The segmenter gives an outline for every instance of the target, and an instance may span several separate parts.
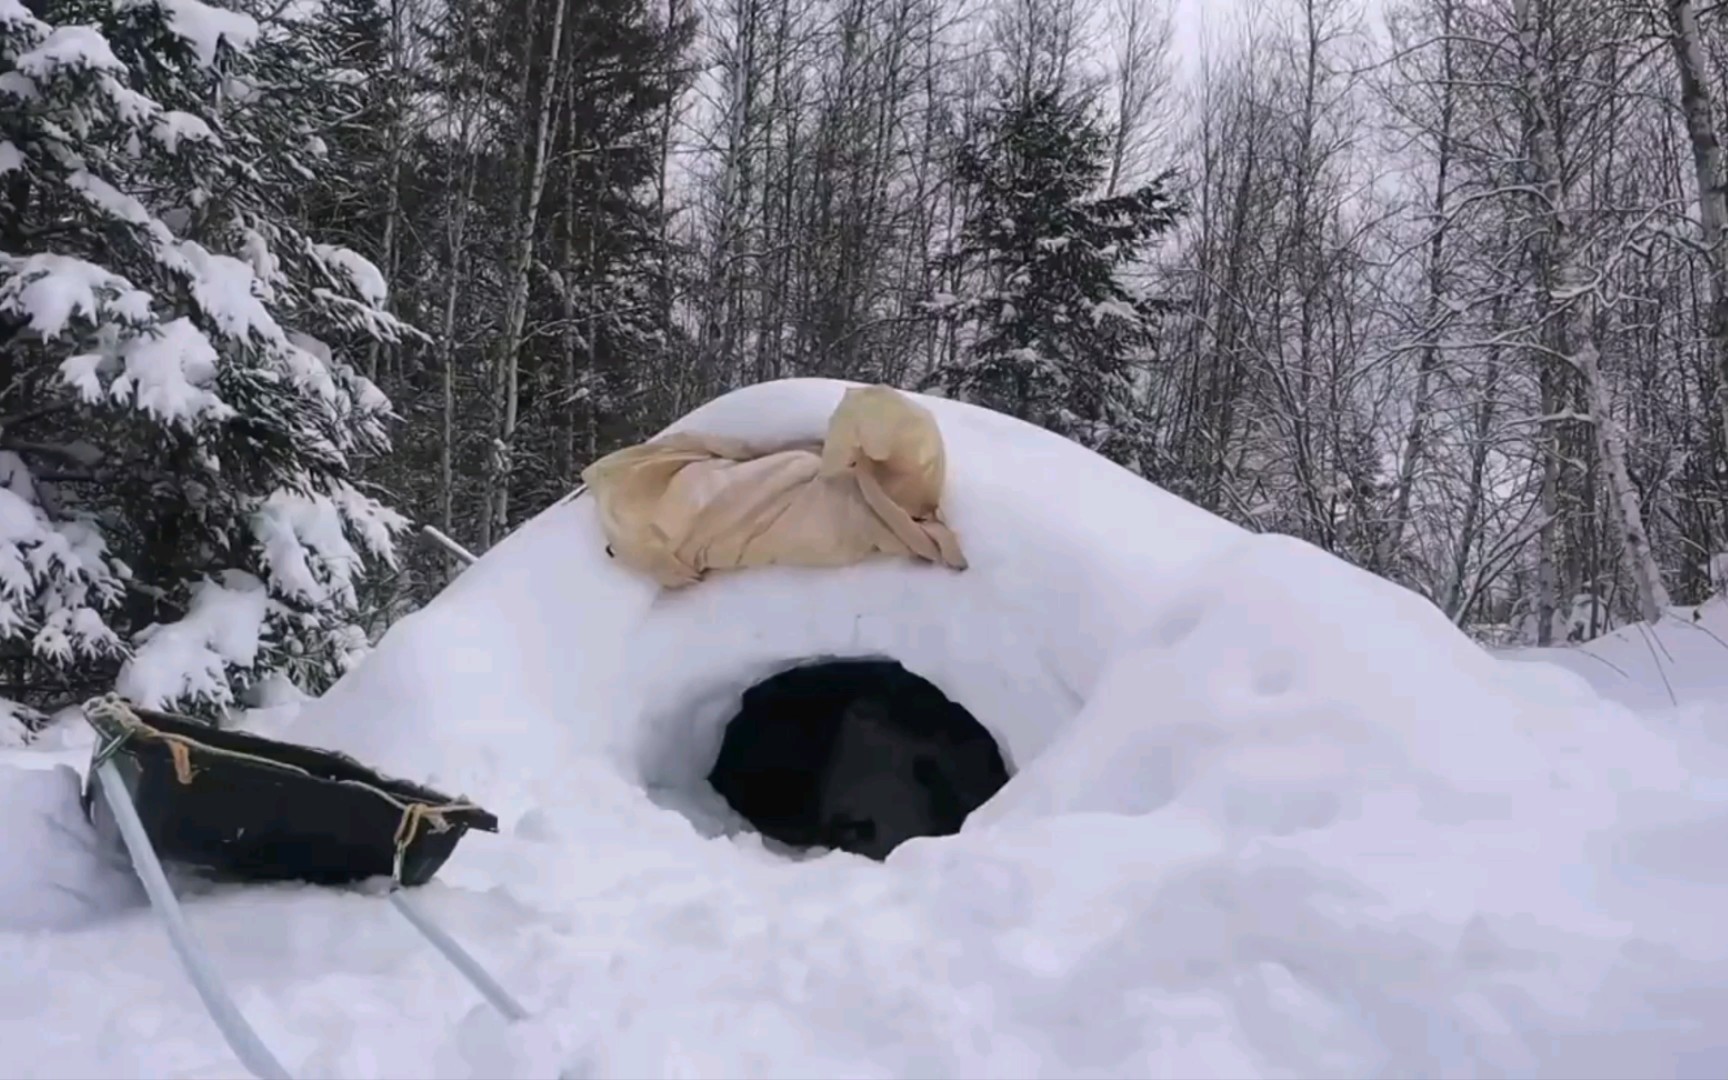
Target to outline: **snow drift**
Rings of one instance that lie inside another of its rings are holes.
[[[79,805],[81,785],[78,774],[67,765],[24,769],[0,761],[0,819],[7,824],[0,832],[0,931],[67,930],[89,925],[120,908],[143,902],[142,890],[123,857],[101,848]]]
[[[965,573],[891,560],[838,571],[753,570],[664,593],[609,561],[584,499],[550,508],[467,571],[437,601],[393,629],[364,663],[281,731],[478,800],[504,818],[504,834],[469,839],[422,898],[538,1015],[533,1037],[497,1029],[377,907],[341,894],[280,890],[200,896],[191,913],[218,951],[262,950],[237,978],[267,1037],[298,1075],[859,1076],[1720,1076],[1728,1073],[1728,925],[1728,752],[1719,728],[1667,726],[1600,698],[1580,677],[1551,664],[1496,661],[1413,595],[1290,539],[1249,536],[1059,438],[976,408],[934,400],[950,459],[947,513],[972,562]],[[903,843],[882,864],[843,854],[789,861],[718,820],[701,789],[743,689],[801,658],[890,656],[935,684],[994,733],[1014,775],[956,836]],[[146,923],[15,945],[9,973],[65,968],[47,1009],[57,1045],[31,1069],[56,1075],[193,1075],[233,1071],[189,990],[161,975],[162,949]],[[844,384],[800,380],[757,386],[709,403],[679,427],[760,439],[819,437]],[[0,1047],[41,1041],[42,1009],[0,1007]],[[30,988],[0,988],[0,1005],[39,1000]],[[103,1033],[145,1027],[156,1035],[124,1043]]]

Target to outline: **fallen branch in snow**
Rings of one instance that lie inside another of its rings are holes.
[[[1707,627],[1697,623],[1695,614],[1694,621],[1689,622],[1674,620],[1676,625],[1705,635],[1711,638],[1725,650],[1728,650],[1728,641]]]
[[[1638,628],[1658,673],[1661,677],[1663,685],[1670,699],[1672,706],[1679,707],[1679,700],[1660,657],[1657,652],[1657,641],[1650,625],[1639,623]],[[1663,653],[1667,651],[1664,646]]]
[[[86,444],[73,446],[39,442],[8,440],[3,443],[3,448],[21,453],[33,453],[55,457],[88,467],[98,464],[104,456],[102,451]]]
[[[1590,643],[1586,642],[1578,645],[1573,649],[1576,653],[1594,660],[1610,668],[1627,681],[1631,681],[1631,675],[1623,668],[1604,657],[1592,652],[1586,646]]]
[[[430,540],[448,552],[458,557],[466,564],[471,565],[479,560],[477,556],[434,526],[430,525],[424,525],[421,531],[423,536]]]

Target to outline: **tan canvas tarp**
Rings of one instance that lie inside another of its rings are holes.
[[[763,449],[730,438],[679,432],[618,451],[588,466],[582,478],[597,504],[600,521],[614,557],[670,588],[692,584],[710,570],[770,565],[841,567],[878,555],[911,557],[963,570],[967,564],[957,538],[942,520],[940,510],[945,474],[945,451],[934,416],[910,398],[886,386],[849,388],[835,411],[823,444]]]

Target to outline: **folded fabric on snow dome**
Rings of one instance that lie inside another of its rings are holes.
[[[772,565],[841,568],[880,554],[914,558],[962,570],[967,564],[957,537],[942,519],[940,507],[946,467],[944,443],[933,415],[909,397],[886,386],[849,387],[831,417],[824,444],[760,449],[738,439],[693,432],[675,433],[617,451],[588,466],[582,477],[597,505],[603,531],[615,558],[670,588],[693,584],[710,570]]]

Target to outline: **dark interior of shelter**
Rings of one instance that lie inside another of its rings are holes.
[[[778,673],[745,691],[738,714],[728,724],[709,782],[725,800],[763,835],[797,848],[834,848],[881,860],[908,838],[956,834],[968,815],[994,795],[1009,779],[1005,761],[993,737],[966,709],[896,661],[882,658],[813,661]]]

